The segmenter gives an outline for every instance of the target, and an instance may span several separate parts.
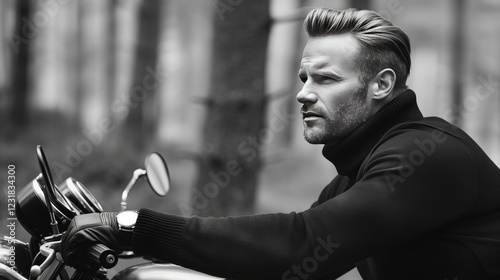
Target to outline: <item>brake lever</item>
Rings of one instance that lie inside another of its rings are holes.
[[[52,242],[48,242],[40,246],[40,254],[41,254],[47,258],[41,263],[43,264],[39,265],[35,265],[31,267],[30,272],[30,278],[35,279],[39,277],[54,261],[56,257],[56,253],[60,251],[61,245],[61,241],[54,241]]]

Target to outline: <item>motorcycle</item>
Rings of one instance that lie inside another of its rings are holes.
[[[125,252],[118,254],[102,244],[97,244],[90,248],[87,254],[88,261],[96,263],[100,269],[94,272],[79,271],[66,265],[61,255],[61,237],[67,229],[73,217],[77,215],[89,213],[101,213],[103,209],[98,201],[83,184],[71,177],[56,185],[53,180],[47,160],[41,146],[37,146],[37,157],[42,172],[18,193],[15,204],[15,212],[17,219],[23,227],[31,236],[30,242],[23,242],[12,237],[0,238],[0,280],[65,280],[108,280],[108,271],[116,265],[119,259],[139,258],[131,252]],[[120,271],[113,276],[111,280],[214,280],[221,279],[172,264],[150,259],[144,257],[145,263],[135,264]],[[155,193],[160,196],[164,196],[168,193],[170,186],[170,178],[166,162],[160,154],[152,153],[146,157],[144,169],[140,168],[135,170],[131,179],[122,192],[120,207],[121,211],[126,210],[129,193],[139,179],[145,177]]]

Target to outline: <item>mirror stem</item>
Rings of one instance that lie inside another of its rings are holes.
[[[132,188],[140,177],[146,175],[146,171],[143,169],[136,169],[133,174],[133,176],[125,188],[122,193],[121,210],[122,211],[126,210],[127,205],[127,201],[128,195]]]

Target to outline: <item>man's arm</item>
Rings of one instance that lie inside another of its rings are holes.
[[[476,181],[474,177],[474,168],[460,140],[449,136],[446,142],[435,146],[433,152],[411,165],[412,159],[416,154],[415,140],[424,141],[431,135],[429,131],[407,131],[403,130],[375,150],[363,166],[363,175],[349,190],[315,207],[300,213],[262,215],[228,218],[206,218],[196,217],[186,218],[158,213],[148,210],[141,210],[134,236],[134,251],[139,254],[149,255],[195,269],[219,276],[243,279],[301,279],[307,277],[313,278],[349,266],[382,250],[411,240],[451,222],[464,217],[475,198]],[[410,164],[405,165],[405,158]]]

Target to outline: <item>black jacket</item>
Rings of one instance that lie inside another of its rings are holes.
[[[336,167],[339,174],[323,191],[311,208],[301,213],[275,214],[221,218],[183,217],[158,213],[144,208],[140,212],[133,239],[134,253],[155,257],[218,276],[242,279],[334,279],[356,266],[364,279],[476,279],[500,279],[500,170],[466,133],[439,118],[423,118],[416,104],[415,94],[410,89],[391,101],[361,126],[335,146],[325,146],[323,153]]]

